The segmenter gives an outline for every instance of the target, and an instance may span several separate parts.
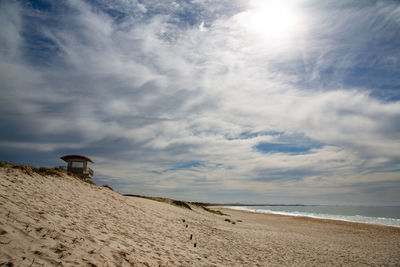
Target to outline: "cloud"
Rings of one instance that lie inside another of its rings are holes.
[[[247,31],[237,16],[253,8],[240,1],[127,1],[71,1],[25,5],[19,2],[2,1],[0,11],[0,78],[1,82],[0,117],[3,129],[0,133],[0,156],[5,159],[38,165],[61,164],[58,158],[64,154],[86,154],[95,160],[96,181],[106,182],[121,192],[168,196],[190,200],[271,202],[283,200],[281,194],[292,195],[288,202],[316,202],[322,198],[328,201],[352,201],[368,198],[367,194],[381,183],[396,183],[400,163],[398,80],[399,61],[398,36],[399,8],[391,2],[303,1],[295,2],[302,22],[300,31],[276,43]],[[391,202],[400,201],[391,188]]]

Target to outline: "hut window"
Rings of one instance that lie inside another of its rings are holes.
[[[83,162],[72,162],[72,168],[83,168]]]

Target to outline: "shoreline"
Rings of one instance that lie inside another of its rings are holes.
[[[281,212],[267,212],[257,211],[249,209],[244,208],[244,209],[239,208],[235,208],[235,206],[227,206],[223,205],[225,206],[214,206],[215,208],[219,208],[231,210],[247,212],[254,213],[270,215],[284,216],[302,218],[308,218],[312,219],[321,220],[335,221],[352,223],[361,224],[372,225],[388,227],[400,228],[400,225],[394,225],[382,224],[371,222],[358,221],[342,218],[344,219],[338,218],[327,218],[310,215],[305,215],[301,214],[297,215],[293,214],[284,214],[284,212],[280,213]],[[382,218],[373,217],[361,216],[365,218],[377,219],[381,219]],[[384,218],[382,219],[389,220],[400,220],[400,219],[392,218]],[[323,214],[329,216],[332,214]],[[338,216],[336,215],[331,215],[334,216]],[[242,206],[238,206],[236,207],[240,207]]]
[[[226,206],[213,206],[214,209],[225,213],[233,213],[239,217],[251,217],[252,215],[265,216],[265,220],[267,223],[269,219],[275,217],[280,218],[284,218],[284,220],[291,220],[315,222],[330,224],[341,225],[358,226],[377,228],[386,228],[391,229],[400,233],[400,227],[395,226],[367,223],[350,221],[335,219],[323,218],[319,218],[304,216],[299,216],[283,214],[266,213],[254,211],[237,209],[233,209]],[[238,215],[242,213],[244,215]]]

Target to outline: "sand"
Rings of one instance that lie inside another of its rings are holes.
[[[123,196],[109,189],[85,183],[80,180],[66,175],[59,176],[45,176],[7,167],[0,169],[0,266],[288,266],[358,266],[363,265],[384,266],[400,266],[400,228],[274,215],[258,214],[212,207],[230,215],[222,216],[210,213],[199,207],[192,205],[192,210],[141,198]]]

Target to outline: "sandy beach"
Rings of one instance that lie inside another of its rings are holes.
[[[289,266],[400,266],[400,228],[335,221],[262,214],[231,210],[220,207],[208,207],[230,215],[224,216],[211,213],[198,206],[191,205],[191,210],[169,204],[141,198],[123,196],[107,188],[89,184],[68,175],[41,175],[35,172],[3,166],[0,170],[0,266]]]

